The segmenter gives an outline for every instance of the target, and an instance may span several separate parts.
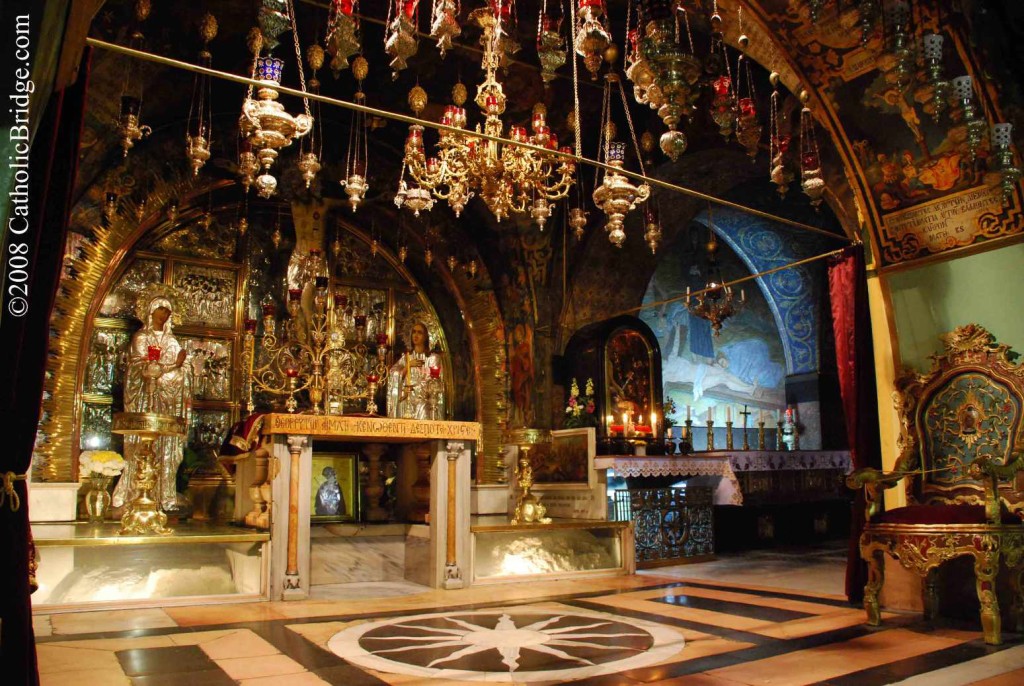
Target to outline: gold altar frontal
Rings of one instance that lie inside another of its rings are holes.
[[[270,598],[276,600],[308,598],[311,579],[311,501],[313,497],[313,443],[358,444],[364,460],[365,482],[360,484],[363,504],[360,520],[371,525],[389,521],[389,513],[379,504],[385,485],[380,471],[389,446],[400,445],[399,493],[409,494],[404,520],[412,523],[406,543],[406,579],[438,588],[462,588],[465,584],[461,567],[469,563],[470,538],[469,521],[472,452],[482,437],[482,426],[477,422],[416,420],[371,416],[344,416],[274,413],[264,415],[261,433],[269,447],[273,459],[271,536],[273,541],[270,569]]]

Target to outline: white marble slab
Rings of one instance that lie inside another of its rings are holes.
[[[338,584],[361,582],[374,582],[403,580],[405,572],[405,542],[403,536],[360,536],[356,537],[316,537],[312,539],[310,577],[311,585]]]

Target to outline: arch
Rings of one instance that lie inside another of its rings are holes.
[[[757,278],[757,283],[768,303],[776,323],[783,345],[788,375],[818,371],[819,349],[818,337],[820,324],[814,296],[817,281],[814,266],[802,265]],[[785,265],[820,253],[817,239],[798,239],[793,232],[765,219],[723,208],[716,211],[709,217],[707,210],[703,210],[694,217],[694,221],[714,230],[740,258],[750,271],[755,274]]]

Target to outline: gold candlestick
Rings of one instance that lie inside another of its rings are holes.
[[[783,432],[782,430],[783,426],[783,422],[779,421],[778,420],[777,424],[776,449],[780,451],[784,450]]]
[[[733,450],[733,426],[734,424],[731,420],[726,422],[726,426],[727,430],[726,435],[726,450]]]
[[[714,421],[712,420],[707,420],[707,451],[714,451],[714,431],[713,433]]]
[[[743,417],[742,438],[742,449],[746,451],[750,449],[747,432],[748,417],[751,413],[744,404],[743,409],[740,413]]]
[[[765,422],[761,419],[758,423],[758,450],[763,451],[765,450]]]

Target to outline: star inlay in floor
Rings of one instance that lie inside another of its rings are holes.
[[[684,637],[673,629],[641,620],[621,618],[608,614],[575,610],[571,612],[540,612],[522,608],[502,608],[483,611],[426,614],[361,624],[347,628],[330,639],[328,646],[336,655],[365,668],[386,672],[425,677],[478,681],[530,682],[577,679],[650,665],[668,659],[683,649]]]

